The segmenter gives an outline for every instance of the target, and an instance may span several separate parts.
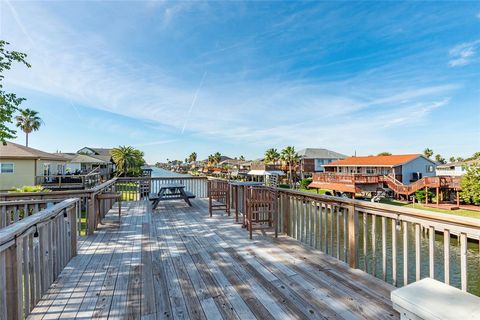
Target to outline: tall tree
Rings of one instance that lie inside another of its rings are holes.
[[[116,167],[116,176],[137,176],[141,174],[141,166],[145,164],[143,157],[144,156],[143,152],[130,146],[120,146],[111,150],[111,155]]]
[[[435,156],[435,160],[437,163],[444,164],[446,163],[445,159],[439,154],[436,154]]]
[[[294,147],[292,146],[286,146],[281,152],[281,159],[287,163],[289,167],[289,177],[290,185],[292,186],[293,184],[292,167],[298,162],[299,158],[298,154],[296,152]]]
[[[466,202],[471,203],[476,205],[480,205],[480,165],[471,165],[466,168],[466,173],[462,176],[461,183],[461,188],[462,190],[460,194],[462,199]]]
[[[193,152],[189,155],[188,160],[191,163],[196,161],[197,160],[197,156],[196,152]]]
[[[245,158],[242,154],[239,158],[239,160],[244,161],[245,161]]]
[[[377,155],[379,156],[389,156],[393,154],[389,152],[388,152],[382,152]]]
[[[13,93],[8,93],[3,90],[4,71],[11,69],[13,63],[18,63],[23,64],[28,67],[31,65],[25,60],[27,54],[15,51],[10,51],[5,48],[9,43],[3,40],[0,40],[0,141],[4,144],[6,143],[6,139],[10,139],[15,138],[16,131],[8,127],[8,124],[12,123],[14,113],[19,110],[19,107],[25,99],[17,96]]]
[[[455,162],[456,160],[457,159],[453,156],[449,158],[449,162]]]
[[[270,163],[275,164],[278,162],[280,158],[280,154],[278,153],[277,149],[273,148],[269,148],[271,149],[266,150],[264,160],[265,163],[268,164]]]
[[[434,153],[432,149],[426,148],[423,153],[425,157],[430,158],[432,157]]]
[[[20,128],[26,135],[26,145],[28,148],[28,138],[30,133],[34,131],[38,131],[40,127],[43,123],[42,119],[38,116],[38,112],[27,108],[28,109],[21,110],[19,115],[15,117],[16,122],[16,126]]]
[[[216,165],[220,163],[221,159],[222,156],[220,152],[216,152],[215,154],[213,154],[214,165],[215,163]]]

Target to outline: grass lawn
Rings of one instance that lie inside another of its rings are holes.
[[[406,203],[394,200],[388,199],[383,199],[379,202],[382,203],[398,206],[401,206],[419,209],[436,212],[455,215],[469,217],[476,218],[480,219],[480,212],[462,209],[454,210],[448,210],[429,207],[426,207],[422,205],[417,203],[415,203],[414,207],[412,203]]]
[[[317,189],[310,188],[312,189],[299,189],[299,191],[306,192],[307,192],[318,194],[322,194],[322,195],[326,193],[326,192],[330,192],[331,194],[331,191],[326,189],[318,189],[318,193],[317,193]]]

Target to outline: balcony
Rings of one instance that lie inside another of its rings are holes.
[[[233,212],[244,213],[245,188],[229,193],[232,215],[217,210],[209,217],[207,179],[198,177],[177,178],[129,178],[113,179],[89,190],[56,192],[41,194],[0,194],[0,291],[7,297],[0,301],[0,318],[19,319],[24,317],[53,319],[60,318],[195,318],[254,319],[341,318],[398,319],[399,315],[392,307],[389,294],[397,287],[414,282],[429,275],[477,295],[480,266],[479,244],[480,224],[477,220],[373,203],[273,188],[278,197],[275,227],[280,235],[276,239],[271,232],[255,232],[251,241],[241,223],[235,223]],[[196,197],[191,208],[181,201],[165,201],[154,211],[145,196],[150,192],[157,192],[162,184],[181,183]],[[122,192],[121,203],[110,200],[99,202],[97,198],[102,192]],[[452,259],[436,259],[438,254]]]

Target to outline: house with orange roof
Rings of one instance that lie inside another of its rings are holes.
[[[327,189],[350,193],[371,192],[375,192],[385,187],[390,187],[394,192],[409,195],[411,190],[406,187],[427,177],[434,177],[437,163],[427,158],[420,154],[404,154],[402,155],[374,156],[359,156],[349,157],[324,165],[325,173],[317,173],[313,175],[313,182],[309,187]]]

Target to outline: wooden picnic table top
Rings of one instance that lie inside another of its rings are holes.
[[[236,186],[259,186],[264,184],[262,182],[246,181],[233,181],[235,182],[230,182],[231,185]]]
[[[160,185],[160,189],[176,189],[185,188],[185,185],[179,184],[175,184],[175,183],[173,184],[166,184]]]

